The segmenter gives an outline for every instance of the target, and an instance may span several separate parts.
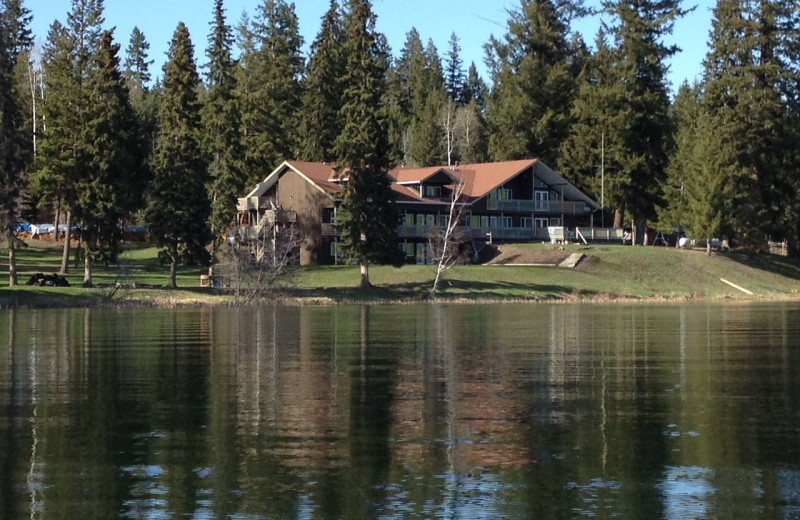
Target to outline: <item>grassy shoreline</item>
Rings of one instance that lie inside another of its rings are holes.
[[[548,244],[515,245],[529,258],[552,255],[555,250],[586,255],[575,269],[532,265],[513,265],[456,266],[446,272],[435,302],[444,303],[543,302],[553,303],[604,302],[673,302],[707,300],[740,301],[800,301],[800,262],[768,254],[716,253],[709,257],[698,251],[612,245],[568,245],[560,249]],[[67,288],[20,286],[8,288],[7,267],[0,267],[0,308],[152,306],[159,307],[230,305],[238,302],[233,290],[198,287],[202,268],[183,268],[179,271],[178,290],[113,288],[114,283],[156,285],[166,284],[168,268],[159,264],[155,248],[143,246],[129,249],[122,257],[119,266],[97,266],[94,283],[103,287],[81,288],[82,270],[73,266],[67,278],[72,286]],[[371,266],[371,278],[376,287],[365,289],[358,288],[358,268],[351,266],[318,266],[295,268],[266,299],[297,305],[412,303],[431,302],[427,298],[434,275],[432,266],[407,265],[399,269],[381,266]],[[60,248],[55,244],[35,243],[18,254],[19,281],[24,284],[34,272],[55,272],[60,262]],[[752,291],[750,296],[722,282],[723,278]]]

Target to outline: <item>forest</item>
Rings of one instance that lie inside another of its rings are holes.
[[[771,240],[797,241],[800,225],[797,171],[800,160],[800,8],[790,0],[717,0],[700,81],[671,90],[667,77],[669,59],[682,49],[663,43],[676,21],[694,7],[675,0],[605,0],[601,8],[612,22],[593,35],[582,35],[571,27],[576,18],[598,15],[579,0],[522,0],[509,11],[504,34],[484,44],[488,78],[480,78],[476,65],[462,63],[458,34],[453,33],[443,52],[412,27],[401,50],[393,50],[377,30],[369,0],[333,0],[306,52],[293,3],[282,0],[260,0],[252,15],[229,22],[223,0],[214,0],[212,28],[198,38],[182,22],[175,30],[162,72],[152,71],[147,37],[135,27],[124,50],[103,17],[103,0],[74,0],[63,20],[52,23],[41,47],[34,45],[30,12],[21,0],[0,0],[0,224],[13,269],[19,221],[64,223],[67,235],[77,225],[86,248],[85,279],[91,285],[91,263],[113,261],[118,254],[123,224],[144,224],[174,270],[177,263],[208,262],[236,213],[236,199],[286,159],[330,162],[349,169],[354,187],[360,172],[384,172],[392,165],[422,166],[539,158],[603,204],[606,225],[632,227],[636,236],[646,227],[698,237],[725,237],[736,247],[760,251]],[[365,223],[342,229],[356,258],[380,262],[387,258],[358,245]],[[373,184],[365,177],[371,200],[386,201],[383,183]],[[197,53],[193,42],[205,37],[205,50]],[[69,236],[64,246],[64,271],[70,254]],[[362,211],[354,198],[351,215]]]

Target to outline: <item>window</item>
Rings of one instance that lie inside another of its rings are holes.
[[[520,226],[521,228],[530,229],[532,228],[533,221],[531,217],[521,217],[520,220]]]
[[[437,224],[438,226],[443,228],[447,226],[448,216],[449,215],[443,214],[438,214],[437,217]]]
[[[343,255],[343,243],[341,242],[332,241],[330,244],[330,256],[332,257],[341,259]]]
[[[512,218],[509,216],[492,216],[489,221],[490,227],[495,228],[508,228],[512,227]]]
[[[400,249],[402,250],[407,258],[414,257],[414,243],[403,242],[398,244]]]
[[[441,197],[442,191],[441,186],[430,186],[426,185],[424,188],[424,197],[432,197],[436,198]]]
[[[404,223],[402,223],[406,226],[414,226],[415,224],[415,215],[412,213],[405,213],[404,218]]]
[[[547,228],[549,223],[548,219],[546,218],[536,218],[535,221],[535,227],[538,228]]]
[[[334,222],[335,213],[333,208],[322,208],[322,224],[333,224]]]
[[[501,200],[508,200],[512,199],[512,189],[497,188],[493,194],[496,199]]]
[[[561,226],[561,219],[559,218],[551,218],[549,221],[549,225],[552,226]]]

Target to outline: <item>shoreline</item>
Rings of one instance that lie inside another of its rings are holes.
[[[561,305],[590,304],[594,305],[605,304],[694,303],[745,303],[800,302],[800,293],[764,295],[732,295],[709,296],[687,295],[681,296],[659,295],[642,297],[602,294],[581,296],[547,297],[484,297],[442,296],[432,299],[422,295],[418,297],[335,298],[328,296],[293,296],[278,292],[260,298],[240,301],[226,291],[213,289],[196,292],[197,288],[159,289],[131,289],[141,293],[109,297],[99,293],[97,289],[81,289],[89,293],[69,295],[57,290],[48,295],[48,288],[37,288],[36,292],[16,289],[13,296],[4,294],[8,290],[0,290],[0,310],[23,310],[89,308],[187,308],[210,307],[252,307],[276,303],[287,306],[326,306],[349,305],[353,306],[376,305],[450,305],[523,304],[557,304]]]

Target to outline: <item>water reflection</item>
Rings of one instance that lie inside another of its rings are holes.
[[[243,309],[7,311],[0,314],[0,428],[5,442],[0,453],[0,518],[171,518],[176,516],[262,518],[580,518],[794,518],[800,513],[800,415],[799,350],[800,306],[787,304],[751,305],[685,305],[589,306],[499,305],[495,306],[269,307]]]

